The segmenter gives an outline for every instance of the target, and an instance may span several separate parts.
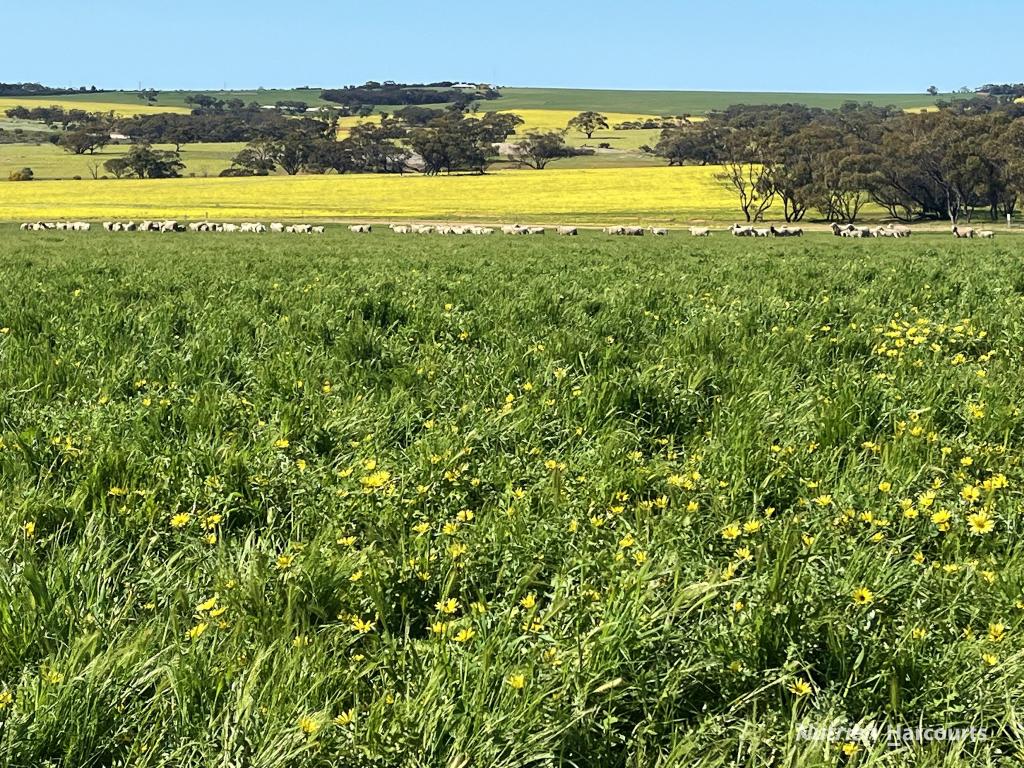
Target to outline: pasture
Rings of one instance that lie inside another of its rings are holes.
[[[936,98],[949,100],[963,97],[956,94],[941,94],[935,97],[925,94],[866,94],[761,92],[569,89],[565,88],[509,88],[502,88],[502,98],[480,103],[481,109],[582,111],[587,110],[653,115],[703,114],[712,109],[722,109],[735,104],[771,104],[798,103],[825,108],[836,108],[848,101],[871,102],[877,105],[892,105],[907,109],[918,109],[934,105]],[[270,106],[279,101],[303,101],[312,106],[330,105],[319,98],[321,89],[259,89],[255,90],[161,91],[154,107],[157,111],[187,110],[184,99],[195,92],[226,100],[235,98]],[[34,104],[67,103],[71,106],[107,111],[113,105],[143,109],[149,108],[132,92],[108,92],[54,97],[17,97],[17,103]],[[380,106],[377,111],[393,112],[397,106]]]
[[[1014,727],[1024,689],[1020,337],[1024,329],[1024,280],[1016,244],[919,238],[909,241],[608,239],[359,237],[334,229],[322,238],[19,232],[0,226],[0,385],[0,535],[7,550],[0,578],[0,763],[15,765],[505,766],[990,765],[1024,747]],[[833,720],[985,727],[989,738],[975,743],[898,747],[799,741],[798,725]]]

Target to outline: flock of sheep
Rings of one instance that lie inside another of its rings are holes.
[[[89,231],[91,228],[91,224],[87,222],[43,222],[27,222],[20,225],[22,231],[68,230],[75,231]]]
[[[132,222],[108,221],[101,224],[107,232],[132,232],[137,231],[160,232],[217,232],[325,234],[325,227],[321,225],[301,224],[287,225],[277,222],[266,225],[256,222],[231,223],[195,222],[186,225],[173,220]],[[498,231],[507,235],[544,235],[548,230],[543,226],[504,225],[497,229],[475,225],[440,225],[392,224],[389,229],[396,234],[490,235]],[[843,226],[833,223],[830,228],[836,237],[853,238],[887,237],[902,238],[911,237],[912,230],[909,226],[892,224],[872,228],[860,227],[850,224]],[[760,228],[749,225],[734,224],[726,231],[737,237],[802,237],[804,232],[803,228],[777,227]],[[89,231],[92,225],[87,222],[39,222],[24,222],[20,228],[26,231],[60,230],[65,231]],[[604,234],[614,236],[642,236],[648,233],[654,236],[666,236],[670,232],[667,228],[623,226],[612,226],[601,229]],[[956,239],[995,238],[995,231],[953,226],[952,233]],[[557,226],[553,231],[560,236],[577,236],[580,230],[574,226]],[[709,237],[712,233],[712,228],[692,226],[688,229],[692,237]],[[354,234],[370,234],[374,230],[370,224],[357,224],[347,227]]]

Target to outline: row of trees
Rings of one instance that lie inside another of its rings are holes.
[[[63,95],[100,92],[95,86],[74,88],[53,88],[37,83],[0,83],[0,96],[30,96]]]
[[[874,202],[898,220],[947,219],[954,223],[983,211],[993,218],[1015,212],[1024,184],[1024,120],[1019,105],[977,114],[947,110],[909,115],[898,109],[851,105],[830,111],[791,105],[776,107],[736,107],[711,115],[706,122],[664,130],[654,151],[674,165],[692,164],[721,166],[717,179],[736,194],[740,209],[748,221],[759,221],[770,206],[779,201],[787,221],[800,221],[812,209],[828,221],[855,222],[867,203]]]
[[[499,155],[497,147],[506,141],[524,121],[516,115],[490,112],[477,116],[450,109],[435,114],[424,121],[420,112],[410,112],[411,122],[397,116],[384,115],[379,123],[366,123],[355,126],[343,140],[337,141],[338,126],[336,117],[320,116],[289,120],[284,135],[264,135],[250,142],[234,159],[233,165],[224,175],[265,175],[280,169],[286,173],[400,173],[416,170],[428,175],[458,172],[482,173]],[[532,132],[506,149],[511,161],[541,170],[554,159],[584,152],[567,146],[561,132]]]

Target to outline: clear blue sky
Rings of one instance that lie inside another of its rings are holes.
[[[1019,0],[991,0],[974,3],[945,0],[863,0],[853,3],[656,0],[638,2],[514,0],[510,3],[412,0],[290,0],[286,2],[222,0],[120,3],[79,0],[11,1],[3,10],[5,35],[0,50],[0,81],[37,81],[53,85],[95,84],[99,87],[173,89],[332,86],[375,80],[422,81],[457,78],[511,85],[611,88],[865,92],[920,92],[933,83],[943,91],[990,82],[1024,81],[1024,63],[1020,51],[1024,4]]]

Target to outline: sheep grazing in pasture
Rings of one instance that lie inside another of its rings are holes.
[[[569,226],[559,226],[556,231],[558,235],[563,236],[578,236],[578,228]]]
[[[952,233],[955,238],[960,239],[973,239],[977,232],[972,228],[967,228],[961,229],[955,225],[952,228]]]
[[[612,235],[626,235],[626,228],[621,226],[614,226],[612,227],[607,227],[602,230],[605,234]]]
[[[505,225],[501,227],[501,233],[508,235],[520,235],[526,233],[526,229],[520,225],[516,224],[510,225]]]
[[[545,235],[546,231],[545,227],[527,227],[527,235]]]
[[[653,236],[667,236],[669,231],[665,228],[657,228],[651,227],[650,231]]]
[[[852,224],[848,224],[842,227],[834,222],[830,225],[834,236],[850,238],[862,238],[875,236],[870,228],[858,228]]]
[[[270,232],[275,233],[284,233],[285,224],[278,222],[272,222],[269,226]]]
[[[435,227],[431,225],[411,225],[411,232],[415,234],[430,234],[435,231]]]
[[[310,234],[324,234],[326,230],[324,226],[320,225],[312,226],[310,230]]]
[[[353,225],[349,226],[349,231],[353,233],[360,234],[368,234],[372,233],[372,225],[362,224],[357,225]],[[304,232],[309,234],[309,229],[305,229]]]
[[[494,233],[494,230],[491,228],[479,226],[473,226],[469,228],[470,234],[478,236],[488,236]]]
[[[791,228],[784,226],[780,229],[776,229],[773,224],[769,230],[771,235],[774,237],[803,237],[803,228]]]
[[[627,236],[632,236],[641,237],[644,235],[645,231],[643,227],[625,227],[623,234]]]
[[[753,230],[753,236],[759,238],[766,238],[770,237],[772,233],[770,228],[768,229],[758,228]]]
[[[711,237],[711,231],[710,227],[701,227],[691,226],[689,229],[690,235],[693,237]]]
[[[976,237],[983,239],[993,239],[995,236],[995,232],[991,230],[981,230],[976,233]]]
[[[401,234],[403,235],[412,233],[413,229],[409,226],[405,225],[396,225],[392,224],[390,227],[391,231],[397,234]]]
[[[886,228],[887,236],[896,237],[896,238],[909,237],[912,235],[912,231],[911,227],[904,225],[897,225],[889,224]]]
[[[753,237],[755,232],[753,227],[749,226],[742,226],[734,223],[730,229],[732,234],[737,237]]]
[[[228,233],[232,233],[239,232],[241,228],[240,226],[232,223],[226,223],[222,225],[222,231]]]

